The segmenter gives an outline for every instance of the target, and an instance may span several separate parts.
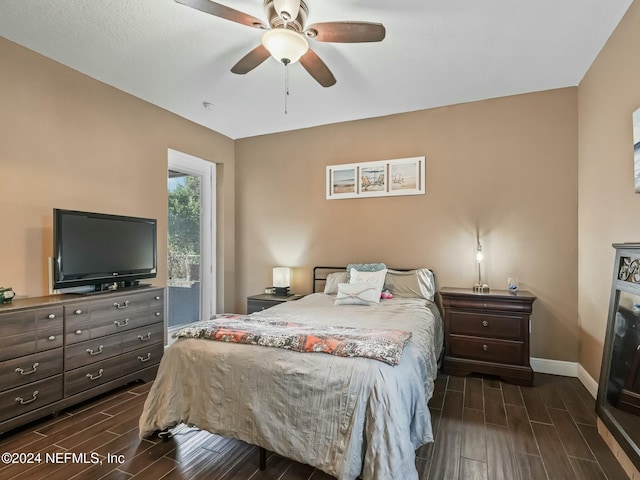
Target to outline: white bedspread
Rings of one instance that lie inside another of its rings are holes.
[[[389,327],[413,332],[412,340],[405,347],[399,366],[393,366],[371,359],[338,357],[321,353],[300,353],[274,348],[189,338],[179,339],[166,351],[147,399],[139,423],[141,437],[183,423],[260,446],[294,460],[314,466],[341,480],[352,480],[361,474],[364,480],[400,479],[405,480],[418,479],[415,463],[415,448],[433,440],[428,401],[432,394],[438,359],[443,343],[442,323],[436,306],[424,300],[400,298],[382,300],[378,306],[333,306],[334,295],[313,294],[296,301],[286,302],[256,315],[281,316],[283,320],[321,325],[343,325],[365,327]]]

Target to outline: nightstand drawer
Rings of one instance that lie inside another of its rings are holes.
[[[449,307],[454,308],[484,310],[488,310],[507,311],[531,313],[531,302],[523,302],[520,298],[516,296],[497,299],[481,295],[473,295],[465,297],[453,297],[449,299]]]
[[[504,364],[522,364],[523,344],[524,343],[504,340],[495,340],[483,338],[454,335],[450,335],[449,344],[449,355],[459,358],[464,358]]]
[[[520,316],[489,314],[481,314],[470,312],[451,310],[449,313],[449,330],[451,334],[465,335],[521,341],[523,333],[524,318]]]
[[[260,311],[267,309],[276,305],[281,302],[268,301],[264,300],[257,300],[249,299],[247,302],[247,312],[252,313]]]

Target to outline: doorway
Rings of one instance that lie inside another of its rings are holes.
[[[186,325],[200,320],[209,319],[216,310],[215,259],[216,246],[215,241],[215,196],[216,174],[215,164],[181,152],[168,150],[168,244],[167,248],[168,272],[167,328],[169,334]]]

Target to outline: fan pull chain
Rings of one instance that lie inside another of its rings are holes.
[[[288,64],[290,62],[285,63],[285,87],[284,106],[284,110],[285,116],[288,112],[288,107],[289,85],[289,79]]]

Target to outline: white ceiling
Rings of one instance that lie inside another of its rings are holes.
[[[337,122],[372,117],[515,94],[578,85],[633,0],[307,0],[309,14],[307,23],[352,20],[384,23],[387,34],[381,43],[349,44],[322,43],[310,39],[311,48],[324,60],[337,79],[337,84],[325,89],[315,82],[299,64],[289,66],[288,114],[285,110],[285,67],[271,59],[245,75],[234,75],[229,70],[243,55],[260,43],[261,31],[203,13],[170,0],[0,0],[0,35],[103,82],[234,139]],[[220,3],[265,20],[262,0],[220,0]],[[210,109],[203,108],[203,102],[214,104]]]

